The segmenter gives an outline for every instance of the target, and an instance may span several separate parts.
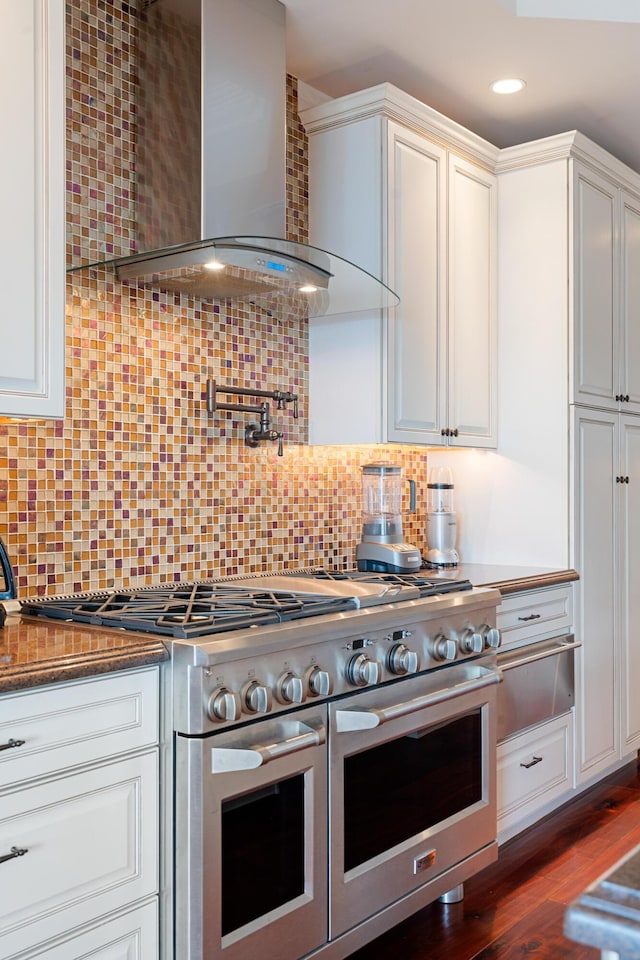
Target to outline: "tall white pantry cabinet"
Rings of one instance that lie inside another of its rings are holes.
[[[640,373],[640,177],[577,132],[503,150],[498,163],[499,221],[499,327],[501,372],[499,414],[505,413],[498,451],[517,465],[519,482],[505,492],[508,512],[523,542],[541,535],[553,538],[552,519],[562,514],[561,501],[566,498],[568,523],[568,563],[581,574],[576,588],[575,633],[583,645],[577,656],[577,781],[582,784],[596,779],[640,746],[640,700],[636,694],[640,671],[640,646],[636,628],[640,620]]]

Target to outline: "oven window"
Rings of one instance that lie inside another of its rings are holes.
[[[347,871],[392,848],[396,845],[437,824],[482,799],[482,726],[481,707],[441,725],[428,727],[348,757],[344,761],[344,863]]]
[[[302,773],[222,803],[222,862],[221,869],[222,905],[222,936],[233,931],[304,893],[305,844],[304,829],[304,781],[306,776]]]

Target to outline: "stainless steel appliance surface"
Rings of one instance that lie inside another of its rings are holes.
[[[582,645],[571,633],[502,651],[497,657],[503,679],[498,696],[498,710],[497,733],[499,742],[531,726],[567,712],[574,706],[574,651]]]
[[[460,897],[464,880],[496,858],[496,689],[501,677],[495,661],[500,638],[495,625],[499,592],[440,576],[307,570],[296,573],[212,581],[26,602],[23,612],[166,634],[172,646],[165,705],[172,723],[173,813],[170,835],[174,837],[171,914],[163,957],[178,960],[241,960],[258,954],[267,960],[298,960],[309,957],[341,958],[439,896]]]

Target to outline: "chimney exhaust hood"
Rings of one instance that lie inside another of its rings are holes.
[[[136,194],[137,252],[133,255],[70,268],[71,272],[101,266],[113,266],[119,279],[207,299],[237,299],[252,302],[272,314],[312,317],[392,307],[400,301],[396,294],[372,275],[339,256],[298,241],[285,239],[286,191],[286,89],[285,6],[278,0],[142,0],[139,35],[139,97],[137,123]]]

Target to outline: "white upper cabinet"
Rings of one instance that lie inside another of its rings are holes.
[[[0,167],[2,173],[0,189],[0,262],[2,266],[2,310],[0,314],[0,337],[4,346],[0,356],[0,416],[62,418],[64,414],[65,256],[64,211],[64,152],[65,130],[64,101],[64,4],[58,0],[0,0],[0,114],[5,141],[11,148],[3,150]]]
[[[614,183],[577,163],[573,168],[574,282],[573,286],[575,327],[574,348],[574,402],[609,407],[616,407],[615,395],[620,392],[618,368],[619,364],[618,319],[618,191]]]
[[[497,206],[495,176],[455,155],[449,154],[448,280],[447,340],[448,358],[448,405],[447,426],[459,432],[453,444],[461,446],[495,447],[497,443],[497,397],[496,294],[497,275],[496,266]]]
[[[308,110],[302,117],[310,137],[310,239],[313,244],[336,252],[379,277],[400,295],[400,304],[388,312],[310,320],[310,441],[314,443],[355,443],[391,441],[425,445],[496,446],[496,183],[492,168],[498,150],[388,84]]]
[[[621,190],[621,260],[622,280],[621,284],[622,296],[620,307],[621,317],[620,352],[620,390],[624,392],[623,411],[633,413],[640,413],[640,197]]]
[[[640,198],[625,190],[614,180],[601,175],[583,163],[575,162],[573,172],[574,283],[573,287],[575,331],[574,341],[573,400],[577,403],[640,414]]]

